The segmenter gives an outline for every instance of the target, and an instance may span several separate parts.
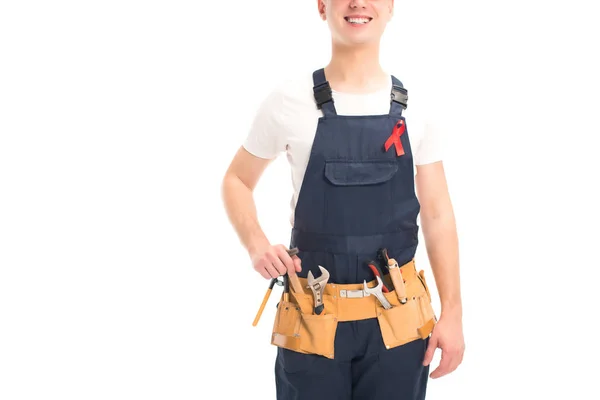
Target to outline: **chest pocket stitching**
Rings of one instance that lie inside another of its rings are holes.
[[[398,169],[398,163],[394,160],[357,161],[356,161],[325,160],[325,170],[324,174],[328,181],[334,185],[340,186],[363,185],[371,185],[385,182],[392,178]]]

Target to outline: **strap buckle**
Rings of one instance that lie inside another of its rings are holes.
[[[405,88],[395,85],[393,85],[391,95],[391,101],[398,103],[405,109],[407,108],[407,104],[408,98],[407,90]]]
[[[318,109],[321,109],[322,104],[332,100],[332,91],[330,87],[328,81],[322,84],[314,87],[314,95],[317,105]]]

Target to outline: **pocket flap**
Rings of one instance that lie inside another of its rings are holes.
[[[341,186],[356,185],[368,185],[380,183],[387,181],[397,172],[398,166],[397,161],[393,160],[359,161],[343,161],[331,160],[326,162],[325,167],[325,176],[332,184]]]

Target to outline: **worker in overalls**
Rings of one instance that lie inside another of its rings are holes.
[[[411,115],[410,88],[395,76],[384,72],[379,63],[380,39],[393,14],[393,0],[318,0],[318,11],[332,32],[332,58],[328,65],[280,85],[264,100],[247,137],[232,162],[223,181],[223,198],[229,218],[251,259],[255,270],[272,283],[286,276],[286,291],[278,303],[271,342],[278,347],[275,368],[277,398],[286,400],[381,399],[414,400],[425,398],[428,377],[437,378],[454,371],[462,360],[464,349],[457,238],[453,212],[446,184],[438,138],[427,120],[419,92],[414,92],[414,111]],[[291,204],[291,238],[287,245],[271,243],[258,223],[252,192],[264,170],[276,157],[285,152],[289,161],[294,192]],[[418,242],[418,213],[442,307],[439,317],[434,315],[424,273],[416,268],[415,254]],[[428,368],[437,347],[442,351],[441,363],[431,374]]]

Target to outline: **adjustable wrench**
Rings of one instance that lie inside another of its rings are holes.
[[[307,281],[308,285],[307,287],[311,289],[313,293],[314,301],[314,310],[315,314],[319,315],[323,312],[324,308],[323,299],[323,293],[328,280],[329,280],[330,274],[326,269],[319,265],[319,269],[321,270],[321,276],[318,278],[314,278],[312,271],[308,271]]]
[[[387,299],[383,294],[382,290],[383,286],[383,282],[379,276],[376,276],[378,283],[378,285],[373,288],[368,288],[366,280],[363,283],[364,288],[364,292],[369,295],[371,294],[375,296],[386,310],[392,308],[392,306]]]

